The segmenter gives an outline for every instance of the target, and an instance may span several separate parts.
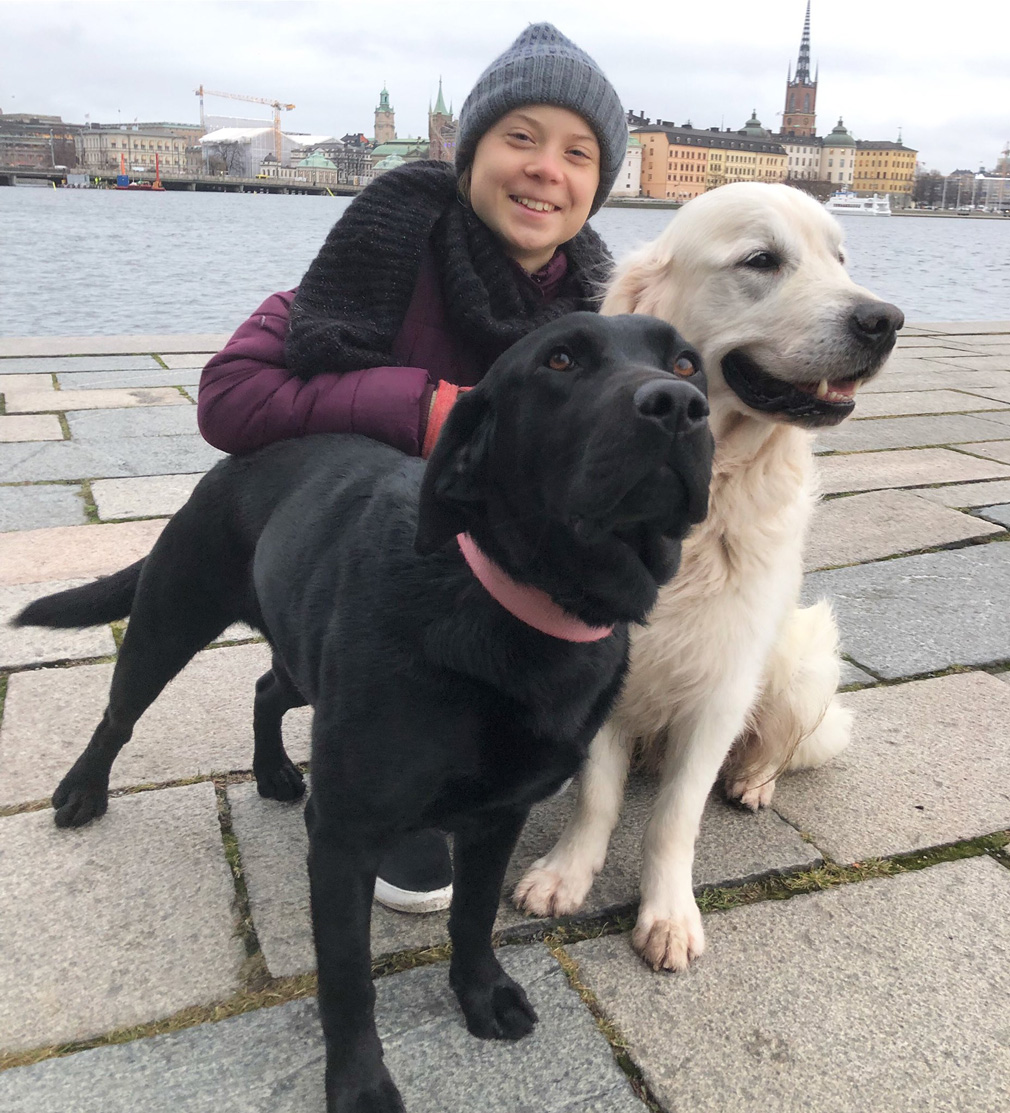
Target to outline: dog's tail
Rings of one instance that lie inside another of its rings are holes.
[[[113,574],[90,583],[46,596],[32,602],[10,621],[13,626],[38,626],[58,628],[69,628],[95,626],[126,618],[130,613],[145,558]]]

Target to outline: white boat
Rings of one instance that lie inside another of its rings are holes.
[[[871,197],[861,197],[850,191],[843,190],[832,194],[824,206],[828,212],[834,215],[841,215],[845,214],[889,217],[891,213],[888,197],[875,194]]]

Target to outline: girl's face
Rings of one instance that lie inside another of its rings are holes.
[[[531,274],[549,262],[558,246],[575,236],[587,220],[599,183],[600,147],[589,124],[577,114],[556,106],[530,105],[509,113],[491,127],[478,141],[471,169],[470,202],[475,213],[501,241],[507,254]]]

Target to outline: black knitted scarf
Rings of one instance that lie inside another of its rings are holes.
[[[292,305],[285,351],[287,366],[302,379],[324,371],[340,372],[392,364],[391,347],[407,313],[425,250],[430,246],[437,267],[448,320],[488,364],[510,345],[540,325],[575,310],[593,310],[613,263],[601,239],[587,224],[563,247],[569,266],[555,300],[546,303],[536,286],[519,275],[497,239],[457,194],[457,178],[451,165],[425,160],[398,168],[376,179],[355,198],[333,228],[302,281]]]

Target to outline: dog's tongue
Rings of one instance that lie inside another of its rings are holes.
[[[813,395],[823,400],[833,402],[848,401],[852,399],[858,386],[858,379],[850,379],[848,380],[821,380],[817,383],[800,383],[794,384],[800,391]]]

